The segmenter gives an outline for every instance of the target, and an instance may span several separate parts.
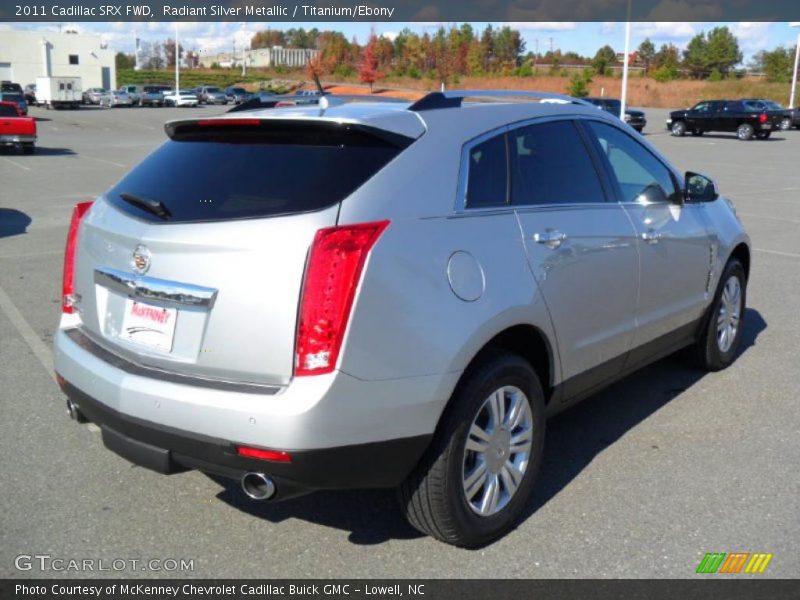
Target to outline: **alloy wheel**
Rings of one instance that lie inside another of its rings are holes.
[[[742,295],[741,284],[737,276],[730,276],[726,282],[720,298],[719,309],[717,315],[717,343],[720,351],[724,353],[728,352],[732,347],[738,331],[742,307]]]
[[[462,477],[463,492],[468,505],[473,512],[484,517],[498,513],[511,501],[523,480],[529,462],[532,445],[534,424],[529,400],[523,391],[513,386],[504,386],[494,391],[484,402],[474,418],[469,430],[463,456]]]

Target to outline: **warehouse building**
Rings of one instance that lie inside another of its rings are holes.
[[[80,76],[83,89],[94,87],[101,87],[111,89],[116,87],[116,77],[114,52],[106,48],[99,35],[37,31],[3,30],[0,34],[0,80],[9,80],[24,86],[35,82],[37,77],[48,76]]]
[[[309,61],[317,58],[321,51],[314,49],[285,48],[276,46],[269,48],[261,48],[241,51],[235,54],[223,52],[219,53],[207,53],[201,52],[199,63],[201,67],[210,67],[215,64],[224,67],[239,67],[242,63],[242,54],[247,68],[304,67]]]

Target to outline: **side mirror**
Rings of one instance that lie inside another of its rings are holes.
[[[687,172],[685,176],[684,194],[686,202],[711,202],[720,197],[716,183],[711,179],[701,174],[691,172]]]

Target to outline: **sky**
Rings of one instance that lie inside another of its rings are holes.
[[[349,22],[283,23],[187,22],[179,24],[180,43],[185,49],[211,53],[230,50],[235,42],[237,50],[247,43],[254,32],[268,28],[283,30],[296,27],[340,30],[349,38],[355,37],[363,44],[373,28],[377,34],[391,38],[406,27],[417,32],[433,32],[441,25],[449,27],[452,23],[357,23]],[[774,48],[779,45],[794,46],[800,29],[790,27],[789,23],[732,23],[644,22],[632,24],[631,47],[633,51],[647,36],[659,47],[662,43],[672,43],[682,49],[695,34],[726,24],[738,38],[746,63],[758,50]],[[521,31],[529,51],[545,52],[551,48],[592,56],[600,46],[608,44],[620,53],[624,47],[624,23],[570,22],[528,22],[507,24]],[[42,30],[75,29],[81,32],[99,33],[112,49],[129,53],[133,51],[135,36],[150,41],[162,41],[174,34],[174,23],[150,22],[137,27],[131,22],[95,23],[0,24],[0,36],[3,29],[31,29]],[[476,30],[482,30],[487,23],[471,23]]]

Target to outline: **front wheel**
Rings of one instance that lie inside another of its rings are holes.
[[[685,123],[681,121],[677,121],[672,124],[671,128],[671,132],[673,136],[680,137],[684,136],[687,130]]]
[[[707,371],[718,371],[728,367],[733,361],[741,344],[746,304],[746,294],[747,278],[742,264],[735,258],[730,260],[724,269],[712,303],[705,317],[704,328],[694,345],[689,348],[689,354],[692,361],[697,367]]]
[[[529,499],[542,458],[545,432],[544,395],[536,373],[528,362],[515,354],[498,352],[489,355],[467,371],[455,391],[438,427],[430,447],[417,466],[400,488],[399,495],[402,508],[410,523],[418,530],[447,543],[465,547],[481,546],[508,532],[520,517]]]
[[[754,129],[752,125],[746,123],[742,123],[737,129],[737,136],[739,140],[746,141],[751,140],[754,134]]]

